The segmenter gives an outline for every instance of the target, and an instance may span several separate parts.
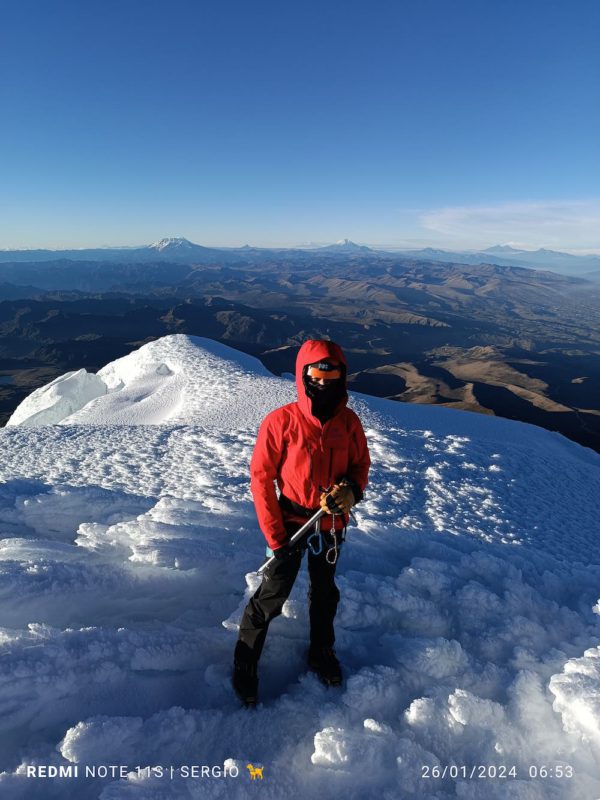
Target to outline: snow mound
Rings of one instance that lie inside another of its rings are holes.
[[[552,676],[549,686],[550,690],[555,696],[554,709],[562,715],[565,730],[577,734],[597,747],[600,747],[600,646],[586,650],[582,657],[567,661],[561,674]]]
[[[265,413],[271,396],[277,406],[294,400],[294,387],[290,382],[271,375],[257,359],[208,339],[178,334],[151,342],[102,368],[97,374],[90,374],[83,369],[58,378],[46,387],[38,389],[18,406],[7,424],[35,426],[54,424],[116,424],[123,425],[203,422],[223,426],[234,426],[242,419],[249,423],[258,423]]]

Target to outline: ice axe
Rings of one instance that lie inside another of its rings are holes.
[[[303,526],[297,531],[293,535],[290,539],[287,545],[290,546],[298,542],[315,524],[326,513],[321,507]],[[262,573],[270,564],[276,560],[275,556],[273,555],[258,569],[258,573]]]

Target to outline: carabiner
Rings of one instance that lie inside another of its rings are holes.
[[[306,541],[307,547],[312,555],[317,556],[322,552],[323,546],[323,538],[321,533],[319,530],[315,530],[308,538]],[[316,538],[317,539],[318,545],[318,550],[316,545],[313,545],[312,540]]]

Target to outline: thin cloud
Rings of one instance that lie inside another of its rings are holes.
[[[423,228],[454,239],[469,240],[479,244],[519,241],[533,247],[591,248],[596,250],[600,245],[600,200],[549,202],[528,202],[510,203],[491,206],[462,206],[433,209],[419,216],[419,221]]]

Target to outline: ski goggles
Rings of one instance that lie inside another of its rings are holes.
[[[342,373],[339,363],[332,364],[328,362],[318,362],[307,367],[306,373],[309,379],[314,380],[318,380],[323,379],[327,381],[332,380],[336,380],[342,377]]]

